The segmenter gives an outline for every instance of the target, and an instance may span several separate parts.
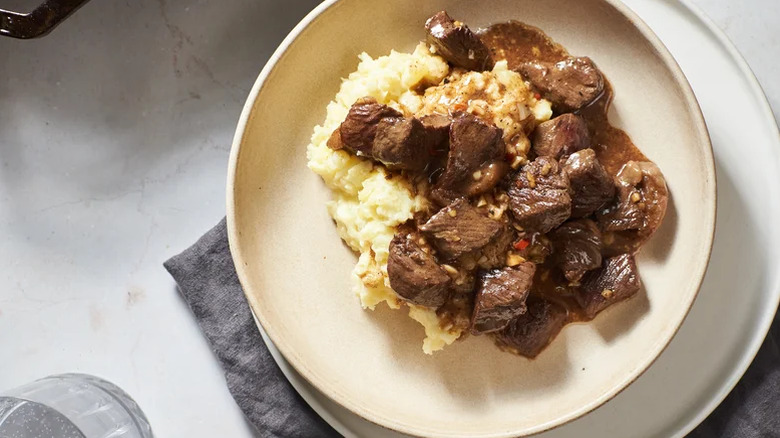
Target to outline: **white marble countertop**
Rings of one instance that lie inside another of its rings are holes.
[[[0,163],[0,288],[0,391],[49,374],[78,371],[106,377],[127,390],[145,410],[158,436],[216,437],[251,437],[254,433],[227,391],[222,372],[161,262],[187,247],[224,215],[225,174],[230,142],[243,102],[262,65],[282,38],[317,1],[234,0],[185,2],[180,0],[139,0],[131,1],[92,1],[47,37],[32,41],[0,40]],[[762,83],[776,114],[780,114],[780,81],[776,81],[780,40],[780,3],[775,0],[696,0],[738,46]]]

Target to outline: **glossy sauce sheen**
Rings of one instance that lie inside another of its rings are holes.
[[[540,29],[517,21],[493,24],[477,33],[490,50],[494,60],[506,60],[509,69],[515,70],[522,64],[529,61],[560,62],[571,56],[565,48],[552,40]],[[624,131],[611,125],[607,116],[614,92],[606,76],[604,91],[592,104],[578,112],[586,121],[591,135],[592,146],[598,158],[609,174],[615,176],[623,165],[629,161],[649,161],[635,145]],[[590,319],[584,314],[574,298],[574,290],[547,257],[547,261],[538,267],[534,282],[532,293],[538,294],[565,307],[568,312],[568,322],[586,321]]]

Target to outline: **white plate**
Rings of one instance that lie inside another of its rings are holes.
[[[774,118],[759,85],[743,60],[721,32],[699,11],[691,6],[667,0],[626,0],[627,4],[651,26],[676,58],[693,86],[709,127],[715,153],[718,176],[718,226],[710,267],[700,294],[684,325],[669,347],[649,370],[625,391],[595,411],[578,420],[538,436],[546,438],[584,436],[681,436],[690,431],[716,407],[734,386],[754,357],[772,321],[780,296],[777,268],[780,262],[780,233],[772,228],[780,210],[780,180],[780,139]],[[264,335],[274,357],[287,377],[307,402],[337,430],[345,436],[398,437],[402,435],[379,427],[360,418],[333,402],[312,387],[287,363]]]

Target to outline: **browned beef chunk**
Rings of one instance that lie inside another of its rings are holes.
[[[455,66],[477,71],[490,70],[494,66],[489,49],[484,44],[464,23],[454,21],[445,11],[440,11],[428,19],[425,24],[427,35],[427,42],[435,48],[436,53]]]
[[[434,307],[440,306],[446,302],[450,293],[451,278],[443,268],[436,261],[425,241],[419,233],[406,233],[402,231],[395,235],[390,244],[389,256],[387,268],[390,285],[398,295],[409,302],[423,306]]]
[[[391,170],[421,170],[425,168],[434,152],[433,146],[426,141],[426,132],[422,123],[417,119],[410,117],[386,117],[379,122],[376,129],[376,133],[371,154],[376,159],[386,165]]]
[[[556,160],[548,157],[540,157],[520,169],[514,176],[510,183],[507,193],[509,197],[509,205],[516,223],[525,230],[534,231],[545,233],[561,224],[570,216],[572,201],[569,192],[569,181],[567,176]]]
[[[502,232],[504,225],[488,216],[487,212],[482,209],[474,207],[464,198],[460,198],[438,212],[434,215],[423,225],[419,227],[421,231],[431,238],[442,259],[451,260],[465,254],[481,248],[489,244]]]
[[[570,282],[578,282],[587,271],[601,267],[602,262],[601,249],[601,234],[595,223],[588,219],[579,219],[566,222],[551,232],[550,237],[554,246],[555,262]]]
[[[474,196],[491,190],[506,173],[508,169],[505,159],[505,145],[502,138],[502,130],[486,123],[477,117],[467,113],[457,113],[451,125],[449,141],[450,148],[445,169],[433,189],[432,194],[436,201],[444,205],[461,196]]]
[[[448,141],[451,122],[450,118],[447,116],[439,114],[431,114],[423,116],[419,119],[432,138],[432,142],[436,144],[444,144]]]
[[[532,143],[533,149],[537,155],[558,158],[570,155],[575,152],[590,147],[590,138],[586,123],[582,117],[569,113],[558,116],[553,119],[542,123],[536,127]]]
[[[329,141],[327,145],[332,146],[340,143],[345,148],[358,155],[371,156],[373,146],[378,124],[383,119],[387,117],[402,117],[401,113],[383,104],[379,104],[376,100],[370,97],[364,97],[356,101],[351,107],[345,119],[341,124],[338,130],[340,137],[340,142],[334,141]]]
[[[529,262],[525,262],[513,267],[507,267],[490,271],[480,276],[471,323],[471,334],[479,334],[501,330],[513,319],[526,311],[525,301],[532,284],[535,268],[535,264]]]
[[[585,217],[606,205],[615,196],[615,186],[612,179],[598,160],[593,149],[584,149],[569,156],[563,163],[563,167],[569,178],[572,190],[572,217]]]
[[[668,193],[665,180],[660,170],[654,163],[630,161],[622,167],[615,179],[618,191],[617,201],[602,211],[598,212],[598,219],[602,230],[607,232],[632,230],[637,232],[643,241],[650,237],[660,225],[666,210],[668,198]]]
[[[604,90],[604,79],[602,74],[590,59],[586,57],[573,57],[557,63],[529,62],[521,65],[518,69],[523,76],[552,103],[555,111],[561,113],[576,111],[588,105],[601,95]]]
[[[385,164],[389,169],[400,170],[422,171],[431,164],[439,164],[440,159],[446,151],[449,132],[450,120],[446,116],[436,115],[429,115],[418,119],[411,117],[387,117],[381,120],[377,127],[372,152],[373,158]]]
[[[449,136],[451,120],[448,116],[438,114],[424,115],[419,119],[426,131],[426,140],[429,146],[433,148],[427,169],[428,171],[432,171],[443,168],[446,163],[447,153],[449,149]]]
[[[612,304],[631,297],[639,291],[641,284],[636,264],[633,255],[624,254],[618,256],[605,259],[600,269],[588,273],[583,277],[581,286],[575,296],[578,302],[588,317],[593,318],[599,312]]]
[[[536,296],[531,296],[526,300],[527,311],[513,320],[501,331],[496,334],[496,342],[501,346],[507,347],[526,357],[534,358],[555,338],[565,324],[567,311],[560,305]]]

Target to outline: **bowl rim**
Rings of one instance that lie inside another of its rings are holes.
[[[581,408],[552,420],[527,429],[519,435],[515,432],[472,434],[467,436],[485,438],[506,438],[535,435],[569,423],[593,411],[622,392],[649,369],[669,345],[687,317],[700,291],[711,258],[717,219],[717,178],[711,140],[701,108],[690,84],[679,65],[662,41],[638,15],[620,0],[598,0],[624,17],[642,36],[669,71],[682,92],[682,96],[694,122],[691,126],[700,142],[704,143],[704,178],[712,183],[707,188],[712,201],[704,216],[711,219],[703,226],[708,243],[706,254],[690,270],[697,275],[695,291],[691,294],[682,317],[666,330],[665,338],[651,345],[652,358],[638,367],[600,396]],[[308,13],[286,36],[261,70],[249,93],[238,121],[229,156],[226,190],[226,219],[229,247],[237,275],[252,312],[276,347],[301,376],[324,395],[358,416],[381,427],[416,437],[435,436],[446,436],[441,434],[431,435],[429,431],[418,430],[385,418],[380,418],[352,403],[345,397],[320,382],[315,375],[298,357],[291,346],[281,342],[278,333],[259,310],[260,306],[254,295],[248,293],[250,282],[244,268],[252,257],[246,257],[239,243],[239,231],[236,224],[236,193],[235,178],[247,128],[252,118],[255,103],[268,78],[293,42],[316,20],[326,11],[344,0],[325,0]]]

